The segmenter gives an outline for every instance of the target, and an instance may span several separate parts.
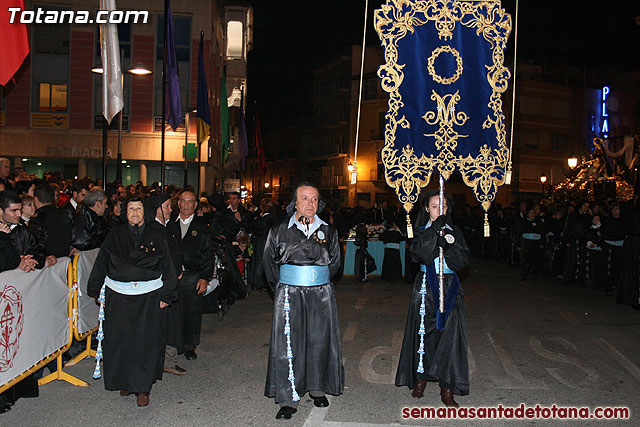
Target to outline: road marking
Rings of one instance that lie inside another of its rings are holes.
[[[640,368],[632,362],[625,356],[612,346],[605,340],[600,338],[594,340],[600,347],[610,355],[632,375],[638,380],[640,381]]]
[[[376,346],[366,351],[362,356],[359,366],[359,370],[362,377],[366,382],[377,384],[394,384],[396,371],[399,359],[399,355],[404,331],[394,330],[391,346]],[[388,373],[378,373],[373,368],[373,363],[376,357],[385,354],[391,354],[391,365]]]
[[[358,297],[355,307],[355,309],[363,309],[365,301],[366,301],[366,297],[360,297],[359,299]]]
[[[353,341],[358,326],[358,322],[350,322],[347,327],[346,329],[343,337],[343,341]]]
[[[561,375],[561,368],[546,368],[547,372],[553,377],[561,383],[575,389],[586,390],[592,389],[599,376],[595,370],[586,362],[577,357],[561,353],[550,351],[543,347],[540,339],[535,336],[531,336],[529,341],[530,346],[535,353],[544,358],[552,361],[575,366],[581,369],[586,375],[581,375],[582,379],[576,384]],[[556,336],[552,336],[547,338],[564,348],[566,350],[577,351],[577,347],[564,338]]]
[[[524,377],[519,370],[504,347],[501,334],[497,334],[487,333],[490,340],[500,360],[507,375],[507,378],[493,377],[492,380],[496,387],[508,389],[548,389],[548,386],[542,381],[531,377],[527,378]]]

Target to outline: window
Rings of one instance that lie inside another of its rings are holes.
[[[385,141],[386,114],[386,112],[379,112],[378,133],[378,139]]]
[[[38,111],[45,112],[67,111],[67,84],[61,84],[39,83],[39,100],[38,104],[39,106]]]
[[[64,112],[68,111],[68,94],[70,53],[70,24],[40,24],[31,26],[32,47],[31,58],[31,111],[35,113]],[[45,10],[64,10],[50,5],[36,5],[32,7]]]
[[[243,46],[244,38],[243,23],[239,21],[229,21],[227,24],[227,59],[233,60],[234,59],[243,59]]]
[[[551,149],[555,151],[559,151],[564,152],[568,151],[568,135],[561,133],[551,133]]]
[[[184,114],[191,104],[190,96],[191,88],[191,17],[173,15],[174,25],[174,33],[176,52],[176,57],[178,64],[179,82],[181,101]],[[158,15],[157,23],[156,44],[156,64],[155,69],[160,71],[154,74],[154,112],[156,116],[162,116],[162,78],[164,47],[164,19],[163,15]]]
[[[123,124],[123,130],[128,130],[128,119],[130,112],[130,103],[131,77],[126,73],[132,64],[132,28],[130,23],[124,24],[117,24],[118,35],[120,50],[120,59],[121,69],[123,73],[123,93],[124,101]],[[103,122],[102,117],[103,102],[102,97],[102,74],[94,74],[93,96],[94,110],[94,129],[102,129]],[[95,48],[94,49],[94,64],[101,64],[100,28],[96,23],[94,31]],[[111,124],[110,128],[117,129],[118,122],[115,118]]]

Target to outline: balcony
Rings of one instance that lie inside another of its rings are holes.
[[[320,185],[322,189],[339,189],[346,188],[347,182],[347,177],[340,175],[334,175],[332,176],[322,176]]]

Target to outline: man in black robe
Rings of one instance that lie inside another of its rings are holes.
[[[267,280],[274,293],[274,308],[265,393],[266,397],[273,397],[280,406],[276,419],[288,419],[296,412],[300,397],[309,392],[317,408],[330,405],[324,393],[340,395],[344,388],[344,370],[342,364],[341,345],[334,290],[332,282],[341,268],[338,236],[334,227],[325,223],[316,215],[325,205],[320,199],[318,188],[308,183],[301,183],[296,189],[293,200],[286,209],[291,218],[272,228],[268,236],[263,259]]]
[[[165,344],[166,339],[162,311],[177,300],[177,278],[164,233],[144,224],[144,208],[141,198],[133,197],[126,202],[127,224],[115,227],[108,234],[98,254],[89,278],[87,292],[89,296],[104,302],[104,328],[103,351],[104,384],[106,390],[119,390],[122,397],[136,393],[138,406],[148,406],[150,390],[157,379],[162,379]],[[93,376],[98,378],[100,373],[98,369]]]
[[[61,212],[55,206],[55,190],[48,184],[44,183],[37,186],[34,192],[34,202],[37,209],[29,222],[28,228],[32,233],[38,246],[44,246],[45,264],[47,266],[55,265],[58,258],[70,255],[72,230],[71,221]]]
[[[164,368],[164,372],[171,373],[175,375],[183,375],[187,374],[187,370],[178,365],[178,353],[183,350],[183,305],[182,298],[179,296],[177,300],[164,310],[166,325],[166,342]],[[144,204],[146,221],[149,226],[162,232],[166,237],[168,241],[169,249],[175,270],[178,272],[182,271],[181,255],[175,246],[175,241],[171,239],[167,229],[171,214],[171,200],[167,194],[155,192],[144,200]],[[180,273],[178,279],[183,278]]]
[[[432,190],[425,193],[421,203],[422,207],[415,224],[415,232],[409,252],[420,264],[420,271],[415,280],[395,382],[396,386],[406,386],[413,390],[412,395],[417,398],[422,398],[427,381],[438,381],[441,389],[441,400],[447,407],[458,407],[452,395],[467,395],[469,391],[469,377],[468,354],[466,335],[466,319],[463,293],[456,272],[466,267],[469,262],[470,252],[460,229],[452,224],[447,212],[447,205],[451,208],[450,199],[445,200],[444,216],[439,214],[439,196],[437,190]],[[439,247],[444,247],[444,313],[440,313],[439,306],[438,274],[439,270]]]
[[[182,267],[182,277],[180,281],[181,296],[183,297],[183,329],[184,351],[185,358],[189,360],[198,358],[195,349],[199,344],[203,310],[203,296],[213,275],[214,261],[209,232],[209,226],[204,218],[196,215],[197,202],[196,195],[191,191],[185,190],[180,195],[178,199],[179,214],[175,221],[172,221],[166,226],[173,244],[180,254]]]
[[[397,282],[402,281],[403,275],[401,258],[400,255],[400,244],[404,239],[404,237],[400,231],[396,223],[393,220],[389,222],[390,227],[381,234],[379,239],[384,242],[385,248],[382,269],[382,280],[389,282]]]

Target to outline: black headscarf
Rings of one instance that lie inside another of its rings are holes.
[[[144,207],[145,221],[147,223],[151,223],[155,221],[156,214],[157,208],[161,206],[169,197],[166,193],[154,192],[145,199],[143,203]]]
[[[418,230],[425,226],[430,219],[430,217],[426,209],[430,199],[435,196],[439,196],[439,189],[433,189],[425,192],[420,195],[418,203],[420,207],[414,226],[414,229]],[[448,222],[450,222],[451,214],[453,207],[453,200],[450,194],[445,193],[444,196],[447,202],[447,214]]]

